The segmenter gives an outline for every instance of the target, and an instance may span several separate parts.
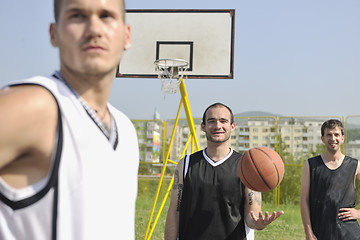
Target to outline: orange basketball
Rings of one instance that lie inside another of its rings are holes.
[[[238,166],[238,174],[242,182],[249,188],[255,191],[261,192],[265,192],[269,191],[273,189],[279,185],[283,178],[284,172],[284,165],[282,160],[278,153],[271,149],[266,147],[257,147],[246,151],[240,159]]]

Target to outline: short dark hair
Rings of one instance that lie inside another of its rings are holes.
[[[61,0],[54,0],[54,16],[55,22],[57,22],[59,18],[59,13],[61,5]],[[125,0],[122,0],[122,4],[123,10],[122,8],[123,20],[125,24],[125,14],[126,10],[125,5]]]
[[[337,127],[340,128],[342,135],[344,135],[344,128],[342,122],[336,119],[330,119],[326,121],[322,124],[321,129],[321,134],[323,137],[325,133],[325,129],[333,129]]]
[[[228,109],[230,113],[231,117],[231,124],[234,123],[234,116],[232,111],[229,107],[222,103],[217,102],[217,103],[212,104],[208,107],[206,109],[203,114],[202,122],[205,126],[206,120],[206,114],[209,109],[215,107],[224,107]]]

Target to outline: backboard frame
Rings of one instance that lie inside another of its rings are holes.
[[[230,38],[229,55],[229,64],[227,74],[185,74],[186,78],[193,79],[233,79],[234,75],[234,48],[235,26],[235,9],[127,9],[127,16],[130,14],[140,14],[144,13],[157,14],[175,14],[179,13],[192,14],[192,13],[197,14],[205,13],[209,14],[213,13],[228,14],[230,18],[230,22],[231,26],[229,40]],[[159,54],[161,48],[164,47],[174,46],[175,45],[184,47],[189,49],[190,54],[189,59],[183,59],[189,62],[189,71],[192,71],[193,67],[193,60],[194,42],[186,40],[160,40],[155,43],[156,45],[156,49],[154,55],[154,59],[150,59],[152,63],[161,57]],[[128,73],[122,72],[121,63],[117,66],[116,77],[121,78],[158,78],[158,74],[154,72],[154,74]]]

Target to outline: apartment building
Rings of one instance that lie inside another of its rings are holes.
[[[281,138],[281,139],[286,151],[291,154],[296,158],[299,158],[306,155],[311,149],[315,150],[317,144],[322,144],[321,139],[320,128],[323,120],[289,119],[283,119],[278,122],[280,122],[279,126],[276,126],[276,117],[261,118],[263,117],[252,118],[246,117],[248,118],[235,118],[236,129],[232,135],[230,144],[233,149],[240,152],[244,152],[251,148],[262,146],[265,146],[274,149],[276,148],[277,138]],[[173,140],[173,149],[170,154],[170,159],[179,159],[184,149],[184,147],[190,135],[190,131],[186,121],[179,121],[175,136]],[[206,148],[206,137],[200,126],[200,120],[196,119],[195,130],[200,149]],[[191,154],[191,145],[190,144],[184,154]],[[168,132],[166,139],[171,137]]]
[[[148,121],[133,121],[137,134],[139,146],[140,157],[140,161],[147,162],[159,163],[161,158],[162,144],[162,140],[161,135],[162,137],[163,124],[161,121],[155,120]]]
[[[278,146],[279,138],[281,138],[282,148],[297,159],[307,155],[312,150],[316,150],[316,146],[322,143],[320,129],[323,119],[289,118],[281,118],[278,120],[274,117],[235,117],[235,121],[236,127],[234,132],[231,136],[231,140],[230,144],[233,149],[240,152],[244,152],[251,148],[265,146],[274,149]],[[191,135],[189,126],[186,119],[180,119],[177,124],[175,131],[174,130],[174,120],[169,120],[165,123],[159,120],[143,121],[133,121],[137,130],[140,150],[140,160],[146,162],[161,162],[164,154],[163,145],[167,151],[169,145],[171,144],[169,159],[177,162],[183,154],[190,154],[196,150],[194,142],[190,141],[186,150],[185,146],[188,140]],[[205,134],[201,129],[200,123],[201,119],[197,117],[194,121],[195,131],[200,149],[204,149],[207,143]],[[349,149],[354,149],[353,144],[349,144]],[[167,126],[164,132],[163,126]],[[174,138],[170,138],[174,132]],[[165,135],[165,144],[164,141],[164,133]]]

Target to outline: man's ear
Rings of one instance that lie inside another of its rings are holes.
[[[205,127],[204,123],[201,123],[201,129],[204,133],[205,131]]]
[[[131,46],[131,30],[130,25],[126,24],[125,27],[125,39],[124,50],[128,50]]]
[[[342,135],[342,144],[345,140],[345,135]]]
[[[236,126],[235,122],[231,124],[231,131],[234,131]]]
[[[58,47],[58,43],[56,35],[56,25],[55,23],[51,23],[49,27],[50,40],[53,47]]]

